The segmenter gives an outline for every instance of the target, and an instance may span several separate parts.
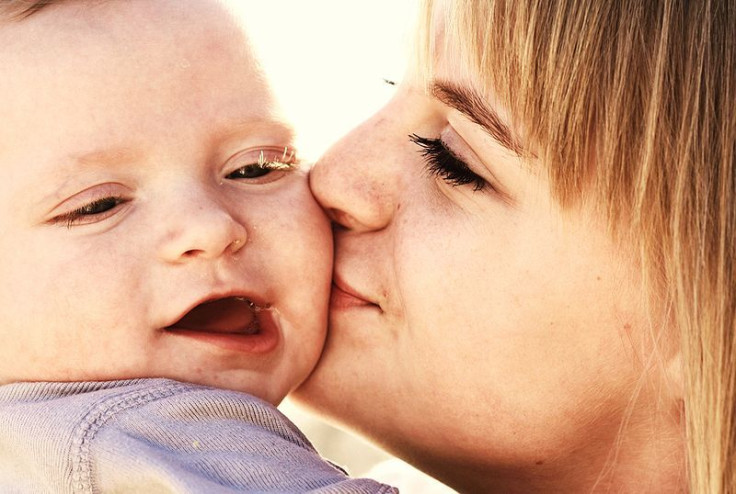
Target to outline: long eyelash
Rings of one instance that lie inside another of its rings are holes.
[[[421,148],[421,154],[425,158],[425,162],[429,171],[454,186],[461,186],[469,184],[473,184],[473,191],[479,191],[485,188],[489,183],[470,169],[467,164],[452,153],[441,139],[434,139],[422,137],[412,133],[409,137],[410,141],[417,145]]]
[[[73,226],[84,217],[94,216],[97,214],[103,214],[128,201],[121,197],[107,197],[96,200],[91,203],[77,209],[64,214],[57,217],[52,220],[55,223],[62,224],[68,228]],[[110,200],[114,201],[114,204],[111,208],[100,213],[92,214],[85,213],[85,209],[96,206],[98,206],[106,201],[110,201]]]
[[[295,151],[288,148],[288,146],[285,146],[282,153],[281,157],[271,160],[267,160],[263,151],[260,152],[257,164],[262,168],[267,168],[275,170],[290,170],[298,167],[298,162]]]

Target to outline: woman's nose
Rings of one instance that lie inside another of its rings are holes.
[[[178,205],[171,208],[173,211],[165,218],[160,219],[167,226],[161,239],[159,251],[162,259],[172,263],[186,262],[193,259],[214,259],[227,254],[234,254],[244,247],[247,240],[246,226],[234,216],[225,206],[224,200],[217,195],[217,191],[190,191],[182,201],[177,201]]]
[[[397,156],[389,137],[386,123],[377,115],[354,130],[339,141],[316,163],[310,175],[310,185],[315,196],[332,220],[346,228],[357,231],[371,231],[383,229],[391,222],[397,205],[399,184]]]

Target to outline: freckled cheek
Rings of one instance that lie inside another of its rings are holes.
[[[488,335],[494,330],[502,330],[511,318],[521,310],[525,281],[520,275],[508,240],[500,235],[482,235],[473,230],[471,225],[438,221],[442,217],[436,216],[433,221],[421,221],[409,219],[398,233],[394,253],[399,286],[407,318],[424,318],[424,325],[435,325],[440,330],[462,326],[467,327],[476,326],[489,328]],[[484,340],[488,336],[476,335]]]
[[[397,230],[393,250],[385,254],[393,259],[398,293],[407,322],[412,325],[411,319],[427,319],[420,325],[446,325],[458,307],[457,301],[463,301],[469,294],[474,296],[476,287],[467,285],[476,269],[478,262],[472,262],[472,267],[468,266],[468,253],[462,239],[455,235],[448,235],[448,231],[431,225],[415,222],[416,227],[411,226],[413,222],[409,220]]]

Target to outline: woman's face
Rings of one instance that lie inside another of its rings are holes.
[[[507,111],[493,103],[492,95],[479,93],[477,81],[458,77],[457,54],[450,51],[441,56],[429,94],[409,77],[386,107],[336,144],[314,167],[310,182],[317,199],[335,221],[335,262],[328,342],[319,366],[297,395],[303,402],[445,480],[462,486],[462,481],[445,476],[443,470],[470,473],[500,466],[512,475],[519,468],[555,469],[559,459],[578,456],[581,466],[595,461],[586,446],[614,439],[642,370],[639,357],[647,329],[636,266],[624,249],[610,240],[604,221],[587,209],[561,209],[552,197],[543,162],[523,160],[515,152],[524,144],[508,125]],[[647,406],[647,391],[641,393],[636,406]]]

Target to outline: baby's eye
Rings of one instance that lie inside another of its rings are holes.
[[[282,148],[253,151],[248,151],[238,154],[230,160],[230,169],[233,170],[224,177],[233,180],[239,180],[250,181],[254,183],[260,183],[269,182],[277,179],[284,173],[296,168],[297,164],[294,152],[287,147]]]
[[[248,165],[244,166],[232,172],[225,177],[229,179],[252,179],[264,176],[272,172],[275,168],[270,167],[268,163],[264,164],[258,163]]]
[[[96,222],[106,218],[113,214],[119,206],[130,201],[121,197],[105,197],[93,201],[71,211],[56,216],[50,220],[51,223],[64,225],[70,227],[80,224],[87,224]]]
[[[93,202],[75,210],[76,213],[82,215],[93,215],[100,214],[112,209],[120,203],[122,199],[115,197],[107,197]]]

